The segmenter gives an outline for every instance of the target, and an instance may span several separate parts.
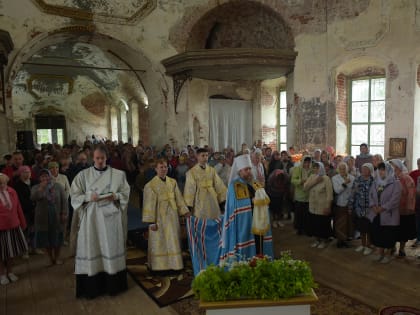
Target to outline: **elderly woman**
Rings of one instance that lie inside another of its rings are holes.
[[[397,241],[400,242],[399,253],[399,257],[406,257],[405,248],[406,242],[411,239],[415,239],[417,234],[416,225],[415,211],[416,193],[416,187],[413,179],[407,174],[407,170],[402,161],[398,159],[394,159],[390,161],[390,162],[394,169],[395,176],[399,179],[401,186],[401,195],[399,207],[400,219],[400,223],[397,236]]]
[[[265,171],[264,167],[262,163],[262,152],[260,149],[256,149],[251,155],[252,167],[251,172],[252,170],[253,179],[258,183],[263,186],[265,185]]]
[[[61,186],[64,190],[67,202],[68,202],[69,198],[70,190],[70,185],[67,176],[59,173],[59,166],[58,162],[54,161],[48,163],[48,169],[50,172],[52,180],[57,183],[61,185]],[[64,239],[68,236],[67,229],[68,224],[67,220],[64,224]],[[64,240],[64,244],[64,245],[68,245],[67,241],[65,240]]]
[[[313,173],[304,184],[304,189],[309,192],[309,196],[310,228],[311,233],[317,240],[310,246],[314,248],[316,247],[321,249],[326,247],[327,245],[328,238],[332,235],[330,213],[331,215],[331,206],[333,198],[333,191],[330,178],[325,174],[324,165],[320,162],[315,162],[313,165]]]
[[[377,176],[370,190],[369,199],[369,205],[370,209],[367,216],[372,223],[371,232],[372,242],[378,249],[378,261],[382,263],[388,263],[391,258],[390,256],[395,245],[398,231],[398,227],[400,222],[399,207],[401,195],[401,184],[395,177],[393,167],[387,162],[378,163]]]
[[[12,267],[11,262],[12,258],[22,255],[28,250],[24,235],[22,231],[26,228],[26,222],[17,194],[13,188],[7,186],[10,177],[0,172],[0,285],[6,285],[10,283],[10,281],[14,282],[18,280],[18,278],[12,271]]]
[[[369,195],[371,187],[374,181],[373,175],[374,171],[373,165],[370,163],[366,163],[362,165],[361,171],[361,175],[355,179],[348,205],[350,210],[352,211],[356,229],[360,232],[360,237],[362,244],[355,249],[356,252],[361,252],[366,256],[371,254],[372,250],[370,247],[370,220],[366,217],[369,210]]]
[[[348,173],[352,175],[356,178],[360,175],[360,174],[359,170],[355,167],[355,158],[352,156],[347,156],[342,160],[346,163],[348,167]]]
[[[346,163],[342,162],[337,165],[338,174],[333,176],[332,179],[333,188],[336,195],[334,214],[334,222],[335,232],[337,240],[337,248],[348,248],[351,246],[347,243],[347,239],[352,236],[353,230],[351,212],[348,206],[350,196],[351,196],[353,184],[355,178],[348,173],[348,167]]]
[[[53,181],[51,174],[48,170],[45,169],[40,172],[40,183],[32,188],[31,195],[31,199],[36,202],[35,213],[35,246],[38,248],[46,248],[51,262],[51,264],[62,264],[63,262],[59,258],[61,246],[63,245],[63,232],[68,213],[68,205],[66,193],[61,185]]]
[[[310,176],[312,171],[311,168],[311,156],[308,155],[303,158],[303,162],[299,165],[294,167],[292,171],[292,175],[291,182],[293,186],[294,204],[295,215],[294,218],[294,226],[297,231],[298,235],[306,234],[307,235],[311,235],[308,228],[309,222],[309,211],[308,192],[304,190],[304,185]]]

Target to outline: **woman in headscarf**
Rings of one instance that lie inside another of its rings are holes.
[[[402,188],[400,202],[399,206],[400,216],[400,224],[398,229],[397,240],[400,244],[399,251],[399,257],[406,257],[405,248],[406,242],[411,239],[415,239],[417,234],[415,214],[416,191],[416,187],[413,179],[407,174],[407,170],[402,161],[398,159],[394,159],[390,161],[390,162],[394,169],[395,175],[399,180]]]
[[[369,195],[371,187],[374,181],[373,175],[374,171],[373,165],[370,163],[366,163],[362,165],[360,176],[356,178],[353,186],[352,193],[349,199],[349,208],[352,212],[355,223],[355,227],[360,233],[360,237],[362,244],[355,249],[356,252],[363,252],[364,255],[369,255],[372,253],[370,232],[370,220],[366,217],[369,210]]]
[[[255,181],[264,187],[265,185],[265,171],[264,167],[262,163],[262,152],[261,150],[257,148],[251,155],[252,167],[252,173],[254,181]]]
[[[331,215],[331,206],[333,198],[333,190],[330,178],[325,174],[324,165],[320,162],[315,162],[313,165],[313,173],[304,184],[304,189],[309,192],[309,196],[310,228],[311,234],[316,238],[315,242],[310,247],[316,247],[321,249],[326,247],[328,239],[332,235],[330,213]]]
[[[26,222],[17,194],[14,189],[8,186],[9,177],[1,172],[0,175],[0,285],[6,285],[19,279],[12,271],[12,258],[22,255],[28,250],[24,235],[22,231],[26,228]]]
[[[270,199],[270,203],[269,208],[271,212],[272,218],[272,224],[273,228],[276,228],[284,226],[280,221],[283,216],[283,209],[286,204],[290,199],[289,197],[290,191],[290,182],[289,177],[285,171],[276,169],[270,175],[268,179],[267,186],[267,192]]]
[[[347,239],[353,236],[353,228],[352,221],[351,212],[348,206],[349,200],[351,194],[354,181],[354,176],[348,174],[348,167],[346,163],[342,162],[337,165],[338,174],[334,175],[332,179],[333,188],[336,195],[335,203],[334,216],[334,222],[335,232],[337,239],[337,247],[340,248],[347,248],[351,246],[347,243]]]
[[[368,217],[372,223],[371,234],[372,238],[372,242],[378,249],[378,261],[382,263],[386,263],[390,262],[392,250],[395,246],[400,221],[399,208],[401,193],[401,184],[395,177],[393,167],[387,162],[378,163],[377,176],[370,190],[369,199],[369,209]]]
[[[311,168],[311,164],[312,158],[308,155],[303,158],[303,160],[301,164],[293,168],[291,182],[293,186],[295,216],[294,217],[294,226],[297,231],[297,234],[300,235],[305,234],[310,235],[309,226],[309,204],[308,200],[309,196],[307,191],[304,189],[304,185],[310,176],[312,171]]]
[[[60,250],[64,240],[63,233],[64,225],[66,221],[68,213],[68,204],[65,192],[63,188],[60,184],[53,181],[51,174],[46,168],[40,172],[40,183],[32,188],[31,195],[32,200],[36,202],[35,213],[35,246],[38,248],[46,248],[51,262],[51,264],[60,264],[64,263],[59,259]]]

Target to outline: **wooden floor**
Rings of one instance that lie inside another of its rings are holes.
[[[15,269],[16,274],[20,277],[18,282],[5,286],[0,286],[0,315],[21,315],[25,314],[42,315],[59,315],[94,314],[115,315],[120,314],[153,315],[151,314],[173,315],[177,314],[171,307],[159,308],[144,292],[141,288],[134,283],[129,276],[129,291],[116,297],[106,297],[98,298],[92,301],[75,299],[75,291],[73,260],[68,258],[62,266],[45,267],[47,260],[45,256],[31,256],[30,261],[19,261]]]
[[[420,259],[416,259],[413,255],[420,254],[420,249],[415,250],[407,249],[411,256],[404,259],[393,259],[389,264],[381,264],[373,260],[371,256],[364,256],[353,249],[337,249],[336,244],[333,240],[326,249],[319,249],[309,248],[314,239],[304,236],[297,236],[289,224],[285,228],[272,230],[275,241],[275,253],[277,254],[282,250],[291,250],[294,257],[309,261],[316,281],[328,286],[377,309],[393,305],[404,305],[420,308]],[[360,245],[358,241],[354,241],[354,246]]]
[[[328,286],[378,309],[390,305],[406,305],[420,308],[420,261],[413,258],[402,260],[394,260],[386,265],[379,264],[351,249],[337,249],[332,242],[329,247],[323,250],[310,248],[311,239],[303,236],[296,236],[290,224],[283,228],[273,230],[276,254],[285,249],[291,250],[294,257],[307,259],[311,264],[316,281]],[[160,308],[129,278],[129,291],[117,297],[103,297],[91,301],[74,299],[74,288],[73,259],[67,258],[62,266],[45,267],[48,259],[44,256],[31,256],[30,261],[18,260],[15,271],[21,279],[17,282],[6,286],[0,286],[0,315],[9,315],[32,314],[36,315],[59,314],[128,314],[148,315],[157,314],[177,314],[171,307]]]

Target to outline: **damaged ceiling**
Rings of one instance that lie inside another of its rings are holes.
[[[100,102],[99,108],[104,108],[104,104],[118,106],[122,99],[128,102],[133,99],[139,104],[147,104],[147,97],[138,78],[124,62],[113,55],[112,51],[105,51],[95,45],[83,42],[68,40],[45,47],[34,54],[23,65],[17,74],[13,86],[14,112],[15,122],[29,116],[28,112],[33,114],[40,111],[53,108],[58,111],[65,111],[64,107],[82,105],[90,112],[102,117],[105,113],[94,106]],[[136,75],[141,76],[140,70]],[[86,100],[91,100],[91,104]]]

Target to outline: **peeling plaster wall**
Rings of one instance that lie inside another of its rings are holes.
[[[372,0],[367,9],[354,18],[343,20],[337,19],[328,24],[328,32],[316,34],[302,33],[295,37],[296,47],[298,53],[294,75],[294,91],[299,97],[298,107],[303,102],[318,96],[321,101],[329,104],[328,118],[324,125],[327,132],[327,142],[319,145],[336,144],[342,149],[344,144],[335,142],[337,128],[343,132],[343,124],[336,122],[335,104],[337,91],[335,85],[340,66],[347,63],[352,63],[347,70],[352,71],[365,67],[381,65],[385,69],[387,81],[386,104],[386,120],[385,151],[387,156],[389,142],[389,138],[394,137],[407,138],[407,158],[410,165],[414,158],[412,137],[414,129],[414,89],[415,74],[413,63],[420,38],[420,34],[414,25],[414,18],[415,4],[411,1],[398,1]],[[307,143],[298,143],[303,147],[312,145]],[[298,138],[300,132],[298,128],[297,133]],[[370,58],[370,62],[365,61]]]
[[[388,0],[337,1],[319,0],[258,0],[263,4],[281,15],[293,34],[297,56],[294,72],[287,81],[288,101],[292,107],[288,139],[299,148],[331,144],[343,148],[342,134],[345,130],[345,121],[338,122],[335,106],[337,101],[336,79],[341,65],[351,63],[350,70],[360,69],[359,58],[370,58],[374,67],[378,63],[385,69],[387,78],[386,153],[390,136],[407,138],[407,156],[412,162],[420,153],[413,148],[418,131],[414,124],[417,113],[418,87],[414,84],[416,79],[416,65],[420,63],[416,54],[420,44],[420,18],[415,1],[407,0],[396,1]],[[266,111],[261,106],[261,99],[265,93],[272,94],[269,88],[260,89],[259,83],[220,83],[194,79],[185,85],[179,99],[177,115],[174,107],[172,80],[165,75],[160,61],[184,50],[188,42],[189,32],[201,17],[218,5],[229,1],[180,0],[176,1],[160,0],[156,9],[136,25],[129,26],[95,23],[97,32],[116,38],[142,54],[146,71],[141,78],[147,83],[146,92],[149,98],[150,142],[159,145],[167,142],[171,137],[180,145],[197,141],[204,145],[208,138],[208,97],[217,93],[219,85],[222,95],[228,92],[238,98],[240,89],[245,88],[246,97],[253,100],[253,132],[255,140],[261,136],[263,125],[274,126],[272,121],[265,123],[271,109]],[[40,33],[75,24],[71,19],[41,13],[29,0],[4,0],[3,9],[4,16],[0,17],[0,28],[10,32],[16,48],[9,59],[12,60],[26,43]],[[328,109],[328,117],[323,124],[326,134],[325,143],[303,143],[301,135],[306,122],[301,120],[301,105],[316,99]],[[133,52],[127,52],[131,60],[135,59]],[[337,127],[341,130],[337,136]],[[9,119],[12,113],[8,110]]]
[[[13,97],[13,101],[20,106],[14,107],[14,121],[18,126],[28,119],[32,119],[38,114],[58,114],[65,115],[66,119],[67,135],[68,140],[74,140],[83,141],[87,135],[95,134],[100,137],[110,137],[108,130],[108,110],[109,104],[106,103],[107,98],[99,88],[92,83],[92,81],[84,77],[78,77],[75,82],[74,87],[74,92],[66,97],[64,103],[62,98],[57,99],[51,98],[38,100],[32,107],[33,96],[28,93],[17,92]],[[97,111],[100,103],[102,110]],[[96,113],[93,112],[95,108]],[[26,127],[28,125],[22,124]]]
[[[418,55],[416,62],[414,66],[416,73],[416,81],[414,85],[415,96],[414,103],[414,117],[420,117],[420,59]],[[413,143],[413,152],[412,165],[415,166],[417,158],[420,158],[420,145],[418,145],[420,142],[420,123],[415,123],[417,124],[414,124],[412,141]],[[414,121],[418,121],[418,119]]]

